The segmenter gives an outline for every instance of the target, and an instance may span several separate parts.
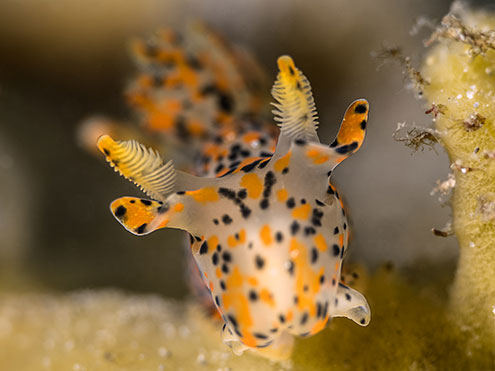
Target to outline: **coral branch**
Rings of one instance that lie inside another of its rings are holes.
[[[491,348],[495,345],[495,158],[495,76],[492,72],[495,64],[495,15],[484,12],[475,13],[463,10],[460,18],[452,14],[445,16],[441,24],[428,43],[438,42],[426,57],[422,72],[431,83],[423,89],[429,104],[438,103],[446,106],[450,115],[439,115],[435,121],[436,132],[440,134],[440,142],[448,152],[455,179],[451,182],[454,186],[452,199],[453,217],[453,229],[459,242],[460,256],[454,284],[451,293],[451,305],[452,317],[466,333],[473,335],[471,346]]]

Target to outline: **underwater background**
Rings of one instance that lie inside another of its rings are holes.
[[[123,99],[123,92],[135,70],[129,56],[129,39],[148,36],[158,27],[180,28],[189,19],[199,19],[223,35],[229,42],[242,45],[256,56],[271,81],[276,76],[276,58],[289,53],[310,80],[320,119],[319,136],[326,144],[335,135],[347,104],[357,98],[366,98],[371,104],[367,139],[361,151],[336,170],[332,178],[343,195],[350,214],[352,233],[348,261],[361,264],[360,269],[372,272],[395,267],[410,281],[425,283],[435,270],[442,272],[434,284],[445,294],[453,278],[458,251],[456,239],[433,236],[431,229],[444,227],[452,217],[447,198],[439,201],[439,194],[429,194],[449,172],[449,161],[442,147],[415,152],[393,139],[392,134],[400,121],[425,126],[431,122],[421,102],[416,100],[401,67],[380,57],[380,49],[399,45],[418,67],[426,50],[421,45],[451,6],[451,1],[404,0],[262,1],[157,1],[64,1],[8,0],[0,3],[0,286],[1,292],[44,292],[55,293],[106,288],[120,289],[129,294],[150,293],[172,298],[188,298],[182,231],[165,230],[140,238],[127,234],[109,212],[108,204],[119,195],[141,195],[133,186],[114,174],[102,157],[85,151],[78,138],[78,126],[89,116],[100,114],[131,122],[134,115]],[[495,9],[492,1],[470,1],[473,6]],[[416,33],[417,24],[427,24]],[[371,298],[372,317],[376,312]]]

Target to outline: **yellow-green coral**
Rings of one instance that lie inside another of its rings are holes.
[[[445,16],[442,27],[434,34],[439,41],[426,57],[422,72],[431,83],[423,89],[429,104],[444,104],[447,110],[438,116],[435,123],[441,142],[448,152],[455,178],[455,186],[452,199],[453,217],[453,228],[459,242],[460,256],[454,284],[451,291],[451,301],[452,317],[467,334],[474,335],[472,345],[494,349],[495,341],[495,69],[495,30],[495,15],[484,12],[470,13],[463,12],[460,19],[452,15]]]
[[[382,269],[369,279],[363,278],[359,280],[374,310],[374,316],[369,327],[360,329],[344,319],[334,319],[328,328],[316,336],[298,341],[292,359],[286,363],[275,363],[251,354],[236,356],[221,343],[219,323],[210,318],[189,302],[177,302],[153,296],[133,296],[113,291],[87,291],[71,294],[4,294],[0,296],[0,369],[5,370],[203,370],[332,370],[427,370],[491,369],[492,358],[488,349],[470,354],[467,349],[465,338],[447,319],[445,306],[446,296],[444,279],[449,276],[449,270],[431,267],[400,274],[390,269]],[[419,277],[423,278],[420,286],[417,282]]]

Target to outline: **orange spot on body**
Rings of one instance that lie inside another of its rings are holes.
[[[250,277],[248,277],[248,283],[253,286],[257,286],[258,285],[258,281],[256,277],[252,276]]]
[[[259,198],[263,190],[263,183],[260,178],[256,173],[250,173],[243,176],[240,183],[240,186],[246,189],[249,197],[254,199]]]
[[[324,251],[327,249],[327,245],[325,240],[322,234],[319,234],[315,236],[314,239],[315,244],[319,251]]]
[[[245,134],[242,138],[243,141],[247,144],[251,144],[251,142],[256,141],[260,138],[260,134],[261,133],[257,132],[252,131],[254,132],[249,132]]]
[[[261,228],[260,233],[260,238],[263,243],[267,246],[271,244],[272,244],[273,238],[272,240],[271,230],[268,224],[266,224]]]
[[[318,148],[309,148],[306,152],[306,156],[310,158],[313,162],[313,164],[318,165],[324,164],[326,162],[331,158],[320,149]]]
[[[245,229],[241,229],[238,234],[239,236],[239,243],[245,243],[246,239],[246,233]]]
[[[210,237],[207,242],[209,247],[209,251],[212,252],[215,250],[218,245],[219,240],[217,236],[213,235],[215,236]]]
[[[270,306],[273,307],[275,306],[275,303],[271,294],[267,289],[262,289],[260,292],[259,296],[261,301]]]
[[[232,248],[237,246],[238,242],[234,235],[229,235],[227,239],[228,246]]]
[[[213,202],[219,200],[219,197],[217,192],[215,188],[213,187],[206,187],[204,188],[192,191],[188,191],[187,190],[186,195],[193,197],[195,201],[202,203],[211,202]]]
[[[309,214],[311,210],[311,206],[308,204],[304,204],[296,208],[292,211],[292,217],[296,219],[307,220],[309,216]]]
[[[289,246],[289,253],[291,257],[293,257],[295,266],[297,267],[295,277],[295,291],[299,299],[297,306],[299,310],[308,310],[309,315],[313,317],[316,313],[315,296],[316,295],[318,288],[313,282],[319,282],[319,276],[311,267],[308,261],[308,255],[306,246],[295,238],[291,238]]]
[[[174,211],[177,212],[182,212],[184,208],[184,204],[182,203],[177,203],[174,207]]]
[[[288,167],[288,166],[290,162],[291,155],[291,151],[289,151],[289,152],[275,162],[274,166],[274,170],[279,172]]]
[[[286,201],[288,197],[288,193],[286,189],[284,188],[283,188],[277,191],[277,197],[280,202],[284,202]]]
[[[310,332],[311,334],[315,334],[319,332],[324,329],[328,321],[328,319],[329,317],[324,318],[324,319],[317,321],[313,327]]]
[[[292,321],[293,317],[293,311],[291,310],[289,310],[286,316],[286,321],[288,322]]]
[[[238,267],[234,267],[232,273],[228,278],[226,282],[228,289],[222,296],[222,301],[225,312],[233,313],[239,326],[239,330],[244,335],[241,339],[244,344],[253,348],[256,344],[256,340],[249,331],[249,328],[254,324],[251,316],[249,303],[247,298],[243,291],[243,286],[244,278]]]

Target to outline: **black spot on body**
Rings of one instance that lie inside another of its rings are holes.
[[[282,314],[279,315],[279,320],[281,323],[285,323],[285,316]]]
[[[229,225],[233,221],[231,217],[228,215],[226,214],[222,216],[222,220],[224,224]]]
[[[290,228],[291,230],[291,234],[293,235],[297,234],[298,230],[299,232],[300,227],[299,223],[296,221],[295,221],[291,224]]]
[[[261,159],[259,159],[241,168],[241,171],[245,172],[249,172],[253,170],[261,161]]]
[[[121,218],[126,214],[127,210],[123,205],[121,205],[116,208],[114,213],[116,217],[120,219]]]
[[[217,265],[219,260],[218,255],[216,252],[212,255],[212,261],[213,265],[217,266],[215,265]]]
[[[133,204],[135,203],[135,200],[130,200],[129,202]]]
[[[218,189],[218,193],[223,196],[227,198],[232,200],[233,199],[236,197],[236,192],[233,190],[227,188],[221,187]]]
[[[316,234],[316,229],[310,226],[309,227],[305,227],[304,229],[304,233],[307,237],[308,236]]]
[[[223,273],[227,274],[229,273],[229,269],[227,264],[223,264],[221,269]]]
[[[316,262],[318,259],[318,252],[316,248],[312,248],[311,251],[311,262],[312,264],[316,263]]]
[[[275,237],[276,241],[280,243],[281,242],[283,241],[283,235],[279,230],[277,233],[276,231]]]
[[[294,142],[295,144],[299,146],[303,146],[306,145],[306,141],[301,139],[296,139]]]
[[[290,275],[292,275],[294,271],[294,264],[290,259],[287,263],[287,270]]]
[[[207,253],[208,251],[208,245],[206,241],[204,241],[201,246],[199,252],[202,255]]]
[[[348,292],[347,294],[346,292],[345,297],[347,301],[351,301],[351,296]]]
[[[227,317],[229,321],[235,328],[238,327],[238,323],[236,319],[233,315],[229,314],[228,313]]]
[[[360,320],[360,324],[364,325],[366,321],[365,322],[365,318],[363,318]]]
[[[267,160],[265,160],[259,164],[258,168],[261,169],[262,169],[269,163],[269,159]]]
[[[358,114],[362,114],[367,112],[367,108],[365,104],[359,104],[355,107],[354,112]]]
[[[264,198],[264,200],[263,198],[261,202],[260,200],[260,208],[264,210],[268,208],[269,206],[269,200],[266,198]]]
[[[224,281],[222,280],[221,279],[220,284],[221,289],[225,291],[226,290],[226,286]]]
[[[283,169],[282,172],[283,175],[287,174],[289,172],[289,168],[287,167]]]
[[[227,262],[231,262],[232,261],[232,257],[230,253],[227,251],[225,251],[222,255],[223,260]]]
[[[339,233],[339,229],[337,225],[334,229],[334,235],[338,234]]]
[[[341,146],[335,149],[336,152],[340,154],[346,154],[355,150],[358,146],[358,142],[352,142],[352,143],[344,145]]]
[[[309,316],[307,312],[305,312],[301,318],[300,323],[302,325],[304,325],[307,321]]]
[[[258,299],[258,296],[256,292],[252,290],[249,293],[249,300],[254,302],[255,301]]]
[[[218,305],[216,306],[220,306],[220,301],[218,296],[215,296],[215,303]]]
[[[363,120],[360,124],[361,129],[364,130],[366,129],[367,121],[365,120]]]
[[[218,173],[222,171],[225,167],[221,162],[215,169],[215,171],[214,169],[215,173]]]
[[[323,308],[321,303],[319,302],[317,302],[317,318],[320,318],[322,315]]]
[[[227,113],[231,113],[233,111],[234,105],[234,101],[232,97],[228,94],[221,92],[219,94],[218,102],[220,107],[223,111]]]
[[[246,205],[242,204],[240,207],[242,216],[245,218],[248,218],[251,213],[251,209],[249,209]]]
[[[256,255],[255,260],[255,264],[258,269],[262,269],[265,263],[264,259],[260,256],[258,255]]]
[[[293,197],[289,198],[286,202],[286,206],[290,209],[294,207],[295,205],[295,201]]]
[[[260,333],[253,333],[254,337],[258,338],[259,339],[264,339],[262,340],[268,339],[268,336],[264,334]]]
[[[334,244],[332,248],[333,254],[334,256],[338,256],[340,253],[340,247],[336,244]]]
[[[136,233],[141,234],[143,234],[147,225],[147,223],[143,223],[143,224],[139,226],[136,230]]]

